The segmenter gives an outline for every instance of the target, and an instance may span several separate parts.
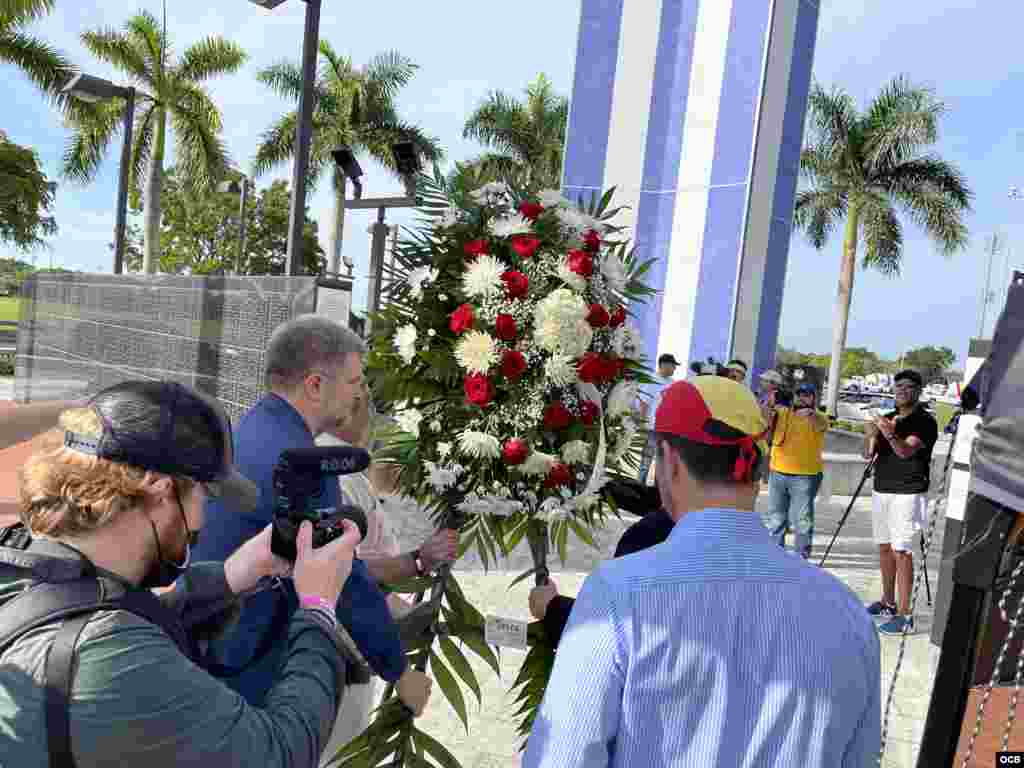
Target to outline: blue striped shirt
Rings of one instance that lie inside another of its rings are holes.
[[[880,648],[876,631],[860,600],[835,577],[784,551],[771,540],[756,513],[731,510],[707,510],[683,515],[667,541],[648,550],[603,563],[584,583],[559,646],[553,672],[523,760],[523,768],[718,766],[733,768],[858,768],[875,765],[880,745]]]

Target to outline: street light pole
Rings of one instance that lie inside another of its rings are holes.
[[[318,49],[321,0],[305,0],[306,4],[302,70],[303,83],[299,103],[299,117],[296,128],[295,157],[293,171],[289,234],[287,249],[288,275],[293,276],[301,274],[303,234],[305,219],[307,181],[312,128],[313,89],[315,78]]]
[[[116,98],[125,98],[124,133],[115,219],[114,263],[113,268],[114,274],[123,274],[126,245],[126,233],[127,201],[131,162],[131,152],[136,91],[132,86],[123,87],[106,80],[82,73],[75,76],[63,87],[62,91],[77,99],[89,103],[96,103]]]
[[[124,120],[124,137],[120,164],[115,231],[115,253],[113,269],[114,274],[122,274],[124,270],[126,243],[126,229],[127,207],[134,115],[136,89],[128,86],[125,93],[126,102]]]

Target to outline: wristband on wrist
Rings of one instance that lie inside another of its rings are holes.
[[[309,595],[300,595],[300,603],[303,608],[314,609],[321,609],[334,616],[334,607],[331,603],[321,596]]]

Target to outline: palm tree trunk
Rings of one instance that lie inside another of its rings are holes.
[[[840,388],[841,361],[843,351],[845,346],[856,264],[860,208],[858,204],[853,203],[849,206],[839,281],[834,332],[829,370],[829,391],[827,409],[830,415],[835,416],[837,412],[837,405]]]
[[[160,108],[156,115],[156,132],[146,180],[144,204],[144,244],[143,273],[154,274],[158,270],[160,258],[160,242],[161,196],[166,128],[166,113]]]
[[[328,274],[338,274],[340,270],[341,257],[343,241],[344,221],[346,211],[345,202],[347,195],[347,178],[335,168],[334,177],[334,206],[329,233],[329,255]]]

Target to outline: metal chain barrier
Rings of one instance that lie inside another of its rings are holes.
[[[975,724],[960,768],[967,768],[972,757],[977,738],[980,734],[984,713],[993,689],[997,682],[1009,647],[1015,637],[1024,600],[1019,600],[1006,637],[1001,645],[991,676],[985,687],[981,700],[977,708]],[[1010,582],[1002,592],[999,603],[999,608],[1002,615],[1006,617],[1006,602],[1011,592],[1015,590],[1019,579],[1024,570],[1024,560],[1021,560],[1015,567],[1011,576]],[[1007,725],[1004,731],[1004,749],[1009,737],[1009,732],[1012,727],[1013,719],[1008,715]]]
[[[1024,653],[1019,653],[1018,656],[1014,690],[1010,701],[1007,718],[1003,733],[1001,751],[1008,751],[1009,738],[1015,719],[1016,708],[1021,686],[1022,678],[1024,678]],[[1020,613],[1021,604],[1024,603],[1024,597],[1018,597],[1018,609],[1015,616],[1012,631],[1016,631]]]
[[[947,502],[947,492],[949,473],[952,466],[958,428],[952,433],[939,487],[929,519],[922,549],[921,566],[915,575],[910,604],[910,615],[912,620],[917,602],[923,577],[927,566],[927,558],[931,548],[935,527],[940,514],[940,510],[944,510]],[[904,626],[900,640],[896,662],[888,690],[882,725],[880,747],[877,763],[881,767],[886,747],[892,706],[897,682],[902,666],[911,625],[908,621]]]

